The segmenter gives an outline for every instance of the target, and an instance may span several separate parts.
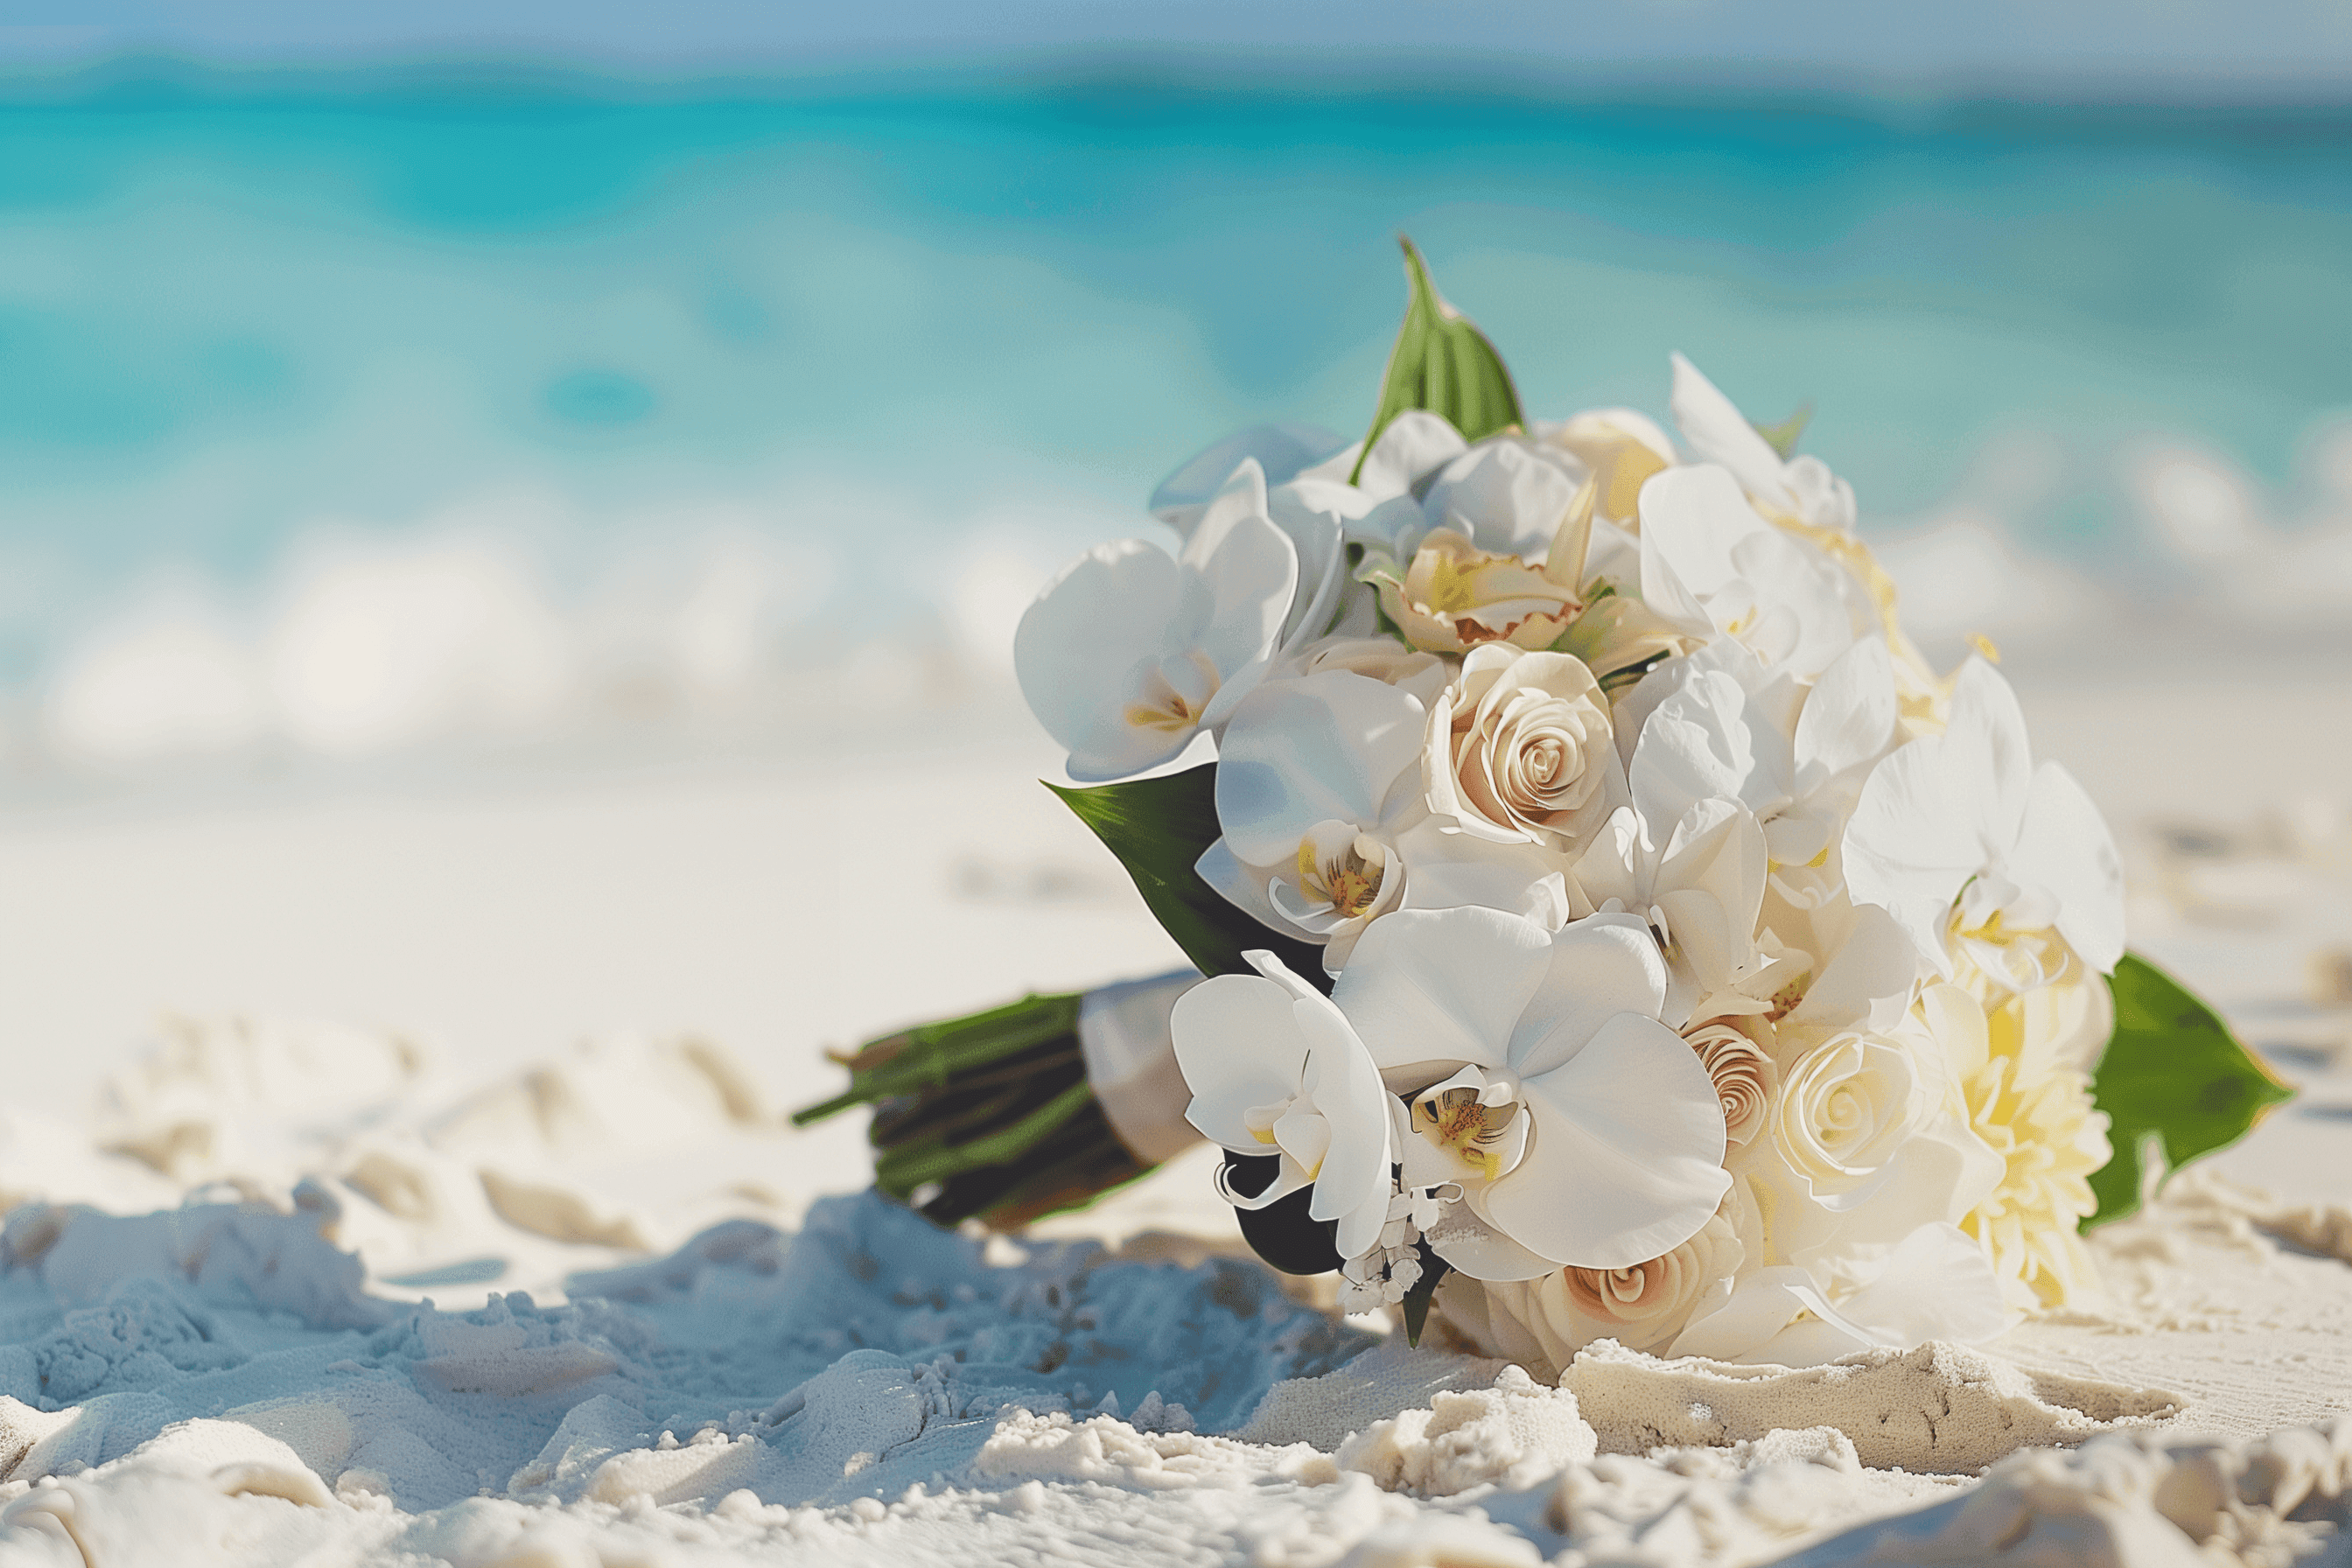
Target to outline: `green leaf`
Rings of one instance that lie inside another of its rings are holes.
[[[1119,858],[1158,921],[1204,975],[1254,973],[1241,955],[1248,949],[1272,949],[1297,975],[1328,991],[1319,946],[1280,935],[1239,909],[1206,884],[1193,867],[1220,833],[1214,805],[1215,763],[1181,773],[1089,788],[1068,788],[1048,784]]]
[[[1419,1249],[1423,1271],[1401,1303],[1408,1346],[1417,1348],[1424,1329],[1435,1290],[1445,1276],[1452,1271],[1451,1266],[1434,1253],[1424,1241]]]
[[[1491,342],[1437,292],[1420,254],[1410,239],[1400,236],[1409,287],[1408,309],[1388,363],[1378,408],[1364,443],[1365,455],[1397,414],[1423,408],[1446,418],[1470,442],[1526,421],[1510,375]],[[1360,475],[1364,458],[1360,457],[1351,482]]]
[[[1753,426],[1784,462],[1793,457],[1800,440],[1813,416],[1813,408],[1809,403],[1787,419],[1773,425],[1757,424]]]
[[[2170,1169],[2232,1142],[2251,1129],[2269,1109],[2294,1093],[2237,1040],[2212,1010],[2164,973],[2134,954],[2125,955],[2109,982],[2116,1006],[2116,1030],[2093,1078],[2094,1101],[2111,1117],[2110,1140],[2116,1153],[2090,1181],[2100,1205],[2086,1226],[2127,1215],[2140,1205],[2143,1149],[2152,1139]]]

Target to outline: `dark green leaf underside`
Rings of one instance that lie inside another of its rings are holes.
[[[1216,764],[1211,763],[1184,772],[1096,787],[1072,788],[1048,784],[1118,858],[1158,921],[1203,974],[1253,973],[1241,954],[1250,949],[1271,949],[1299,976],[1328,989],[1319,946],[1277,935],[1211,889],[1193,868],[1201,856],[1220,835],[1214,804]]]
[[[2241,1044],[2213,1011],[2161,971],[2135,955],[2126,954],[2109,982],[2116,1005],[2116,1032],[2093,1078],[2093,1099],[2110,1118],[2114,1159],[2090,1179],[2100,1206],[2086,1226],[2127,1215],[2138,1206],[2143,1173],[2142,1150],[2152,1139],[2171,1169],[2240,1139],[2268,1109],[2294,1094]]]

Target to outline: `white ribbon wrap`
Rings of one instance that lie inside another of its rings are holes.
[[[1192,1095],[1178,1066],[1169,1022],[1176,1000],[1203,977],[1189,969],[1091,990],[1082,999],[1076,1027],[1090,1085],[1112,1131],[1142,1164],[1158,1164],[1202,1139],[1184,1117]]]

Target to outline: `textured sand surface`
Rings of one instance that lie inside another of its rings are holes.
[[[1436,1344],[1408,1352],[1373,1320],[1337,1321],[1246,1258],[1195,1157],[1022,1240],[945,1235],[868,1197],[857,1127],[791,1133],[782,1114],[835,1081],[817,1047],[1037,985],[1075,984],[1164,966],[1167,942],[1033,779],[1052,760],[1023,747],[851,757],[817,768],[317,802],[277,813],[54,811],[0,823],[0,1039],[12,1078],[0,1137],[0,1564],[276,1562],[552,1564],[1094,1561],[1307,1565],[1939,1562],[2284,1563],[2343,1557],[2352,1400],[2352,998],[2329,992],[2330,956],[2352,942],[2352,837],[2342,794],[2304,799],[2325,757],[2223,790],[2205,759],[2167,772],[2161,696],[2112,698],[2036,725],[2116,807],[2134,888],[2135,942],[2212,996],[2305,1093],[2238,1148],[2178,1177],[2156,1208],[2095,1238],[2110,1300],[1976,1350],[1940,1346],[1792,1373],[1667,1362],[1595,1346],[1555,1387]]]

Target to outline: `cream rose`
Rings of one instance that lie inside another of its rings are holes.
[[[1585,1345],[1607,1337],[1636,1351],[1664,1351],[1697,1314],[1725,1300],[1748,1255],[1733,1216],[1738,1188],[1698,1233],[1660,1257],[1622,1268],[1601,1270],[1569,1268],[1528,1281],[1483,1283],[1483,1300],[1474,1304],[1462,1299],[1479,1283],[1468,1280],[1451,1296],[1441,1293],[1449,1321],[1483,1350],[1543,1367],[1555,1377]]]
[[[1465,655],[1460,675],[1432,706],[1424,755],[1429,806],[1444,822],[1475,837],[1498,842],[1544,842],[1554,837],[1573,839],[1607,804],[1601,788],[1606,768],[1616,762],[1610,706],[1590,669],[1573,656],[1486,644]]]
[[[1901,1149],[1927,1108],[1927,1089],[1908,1044],[1882,1035],[1844,1033],[1806,1048],[1783,1068],[1781,1095],[1770,1121],[1770,1147],[1815,1199],[1840,1198],[1839,1209],[1859,1201]]]
[[[1765,1125],[1780,1085],[1779,1070],[1766,1051],[1740,1030],[1724,1023],[1712,1023],[1690,1031],[1685,1037],[1714,1080],[1725,1115],[1728,1145],[1737,1147],[1748,1144]]]

